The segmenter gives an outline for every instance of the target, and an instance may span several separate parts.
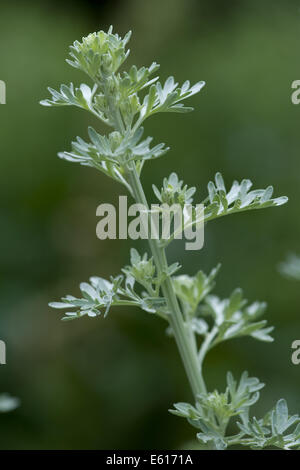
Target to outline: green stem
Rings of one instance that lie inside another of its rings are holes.
[[[206,393],[206,387],[203,379],[201,373],[197,356],[193,347],[190,341],[189,334],[186,328],[173,286],[169,275],[161,284],[162,291],[167,303],[168,308],[170,312],[170,324],[174,334],[175,338],[193,393],[195,397],[201,393]],[[144,205],[149,211],[149,207],[138,175],[136,169],[135,164],[130,164],[127,168],[129,180],[136,202]],[[168,266],[165,251],[159,244],[159,240],[149,238],[148,241],[157,268],[158,274],[166,274]]]
[[[215,325],[210,332],[207,335],[201,346],[198,357],[200,368],[202,371],[202,365],[207,352],[208,352],[210,345],[218,331],[218,329]]]
[[[170,325],[173,331],[175,338],[186,372],[194,397],[201,393],[206,393],[206,387],[202,376],[196,351],[190,341],[189,333],[186,328],[178,302],[173,287],[170,277],[167,275],[161,286],[163,294],[166,300],[168,308],[170,312]],[[129,181],[133,195],[137,203],[143,204],[149,210],[149,208],[143,188],[134,162],[128,162],[126,168]],[[159,240],[148,238],[149,244],[157,270],[158,274],[166,274],[168,265],[164,248],[160,247]],[[109,108],[114,120],[116,130],[123,134],[125,130],[123,122],[121,118],[119,109],[115,106],[115,102],[107,89],[107,84],[105,81],[104,88],[108,101]],[[141,124],[136,123],[134,130]]]

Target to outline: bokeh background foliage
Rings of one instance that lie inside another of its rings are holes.
[[[171,146],[171,153],[145,167],[143,180],[149,195],[152,182],[159,186],[163,177],[174,170],[190,185],[197,186],[199,200],[206,192],[207,181],[220,169],[229,185],[233,179],[251,178],[257,187],[274,184],[277,195],[288,194],[290,203],[281,208],[225,218],[210,225],[205,232],[205,248],[199,252],[185,252],[183,243],[177,242],[169,249],[169,258],[183,262],[189,274],[200,268],[209,271],[219,260],[223,264],[215,292],[226,297],[237,286],[243,287],[248,300],[266,300],[268,304],[267,319],[276,326],[274,344],[259,344],[250,339],[232,341],[217,348],[206,361],[206,378],[210,388],[224,388],[226,370],[231,369],[237,377],[245,368],[268,384],[257,407],[257,413],[267,410],[283,395],[294,412],[300,412],[299,379],[300,368],[290,363],[290,343],[300,336],[300,298],[298,285],[280,277],[275,266],[290,251],[300,251],[299,182],[299,141],[300,107],[290,104],[291,81],[300,78],[299,44],[300,30],[299,1],[269,0],[264,1],[154,0],[147,2],[125,0],[112,2],[2,2],[0,21],[0,78],[7,83],[7,104],[0,106],[1,199],[0,336],[7,344],[7,365],[0,368],[0,389],[21,397],[22,407],[10,414],[0,416],[0,448],[49,448],[64,449],[91,448],[177,448],[193,438],[193,429],[166,411],[175,401],[189,400],[190,393],[174,343],[165,336],[164,323],[140,311],[113,310],[107,319],[85,319],[70,323],[61,323],[59,314],[47,308],[47,302],[67,293],[77,293],[78,284],[93,274],[105,277],[117,273],[127,261],[131,241],[100,241],[95,238],[96,208],[101,202],[117,203],[121,187],[94,171],[58,160],[55,153],[70,148],[70,142],[77,134],[85,138],[87,125],[97,125],[87,114],[71,108],[45,109],[37,101],[47,96],[46,87],[73,81],[77,84],[86,79],[64,62],[69,44],[91,31],[105,29],[112,23],[120,34],[133,29],[129,62],[147,66],[154,60],[160,63],[162,80],[172,73],[178,80],[207,81],[206,88],[192,100],[196,111],[188,115],[162,115],[149,121],[146,133]]]

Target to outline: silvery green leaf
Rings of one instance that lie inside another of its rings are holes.
[[[239,311],[242,308],[247,304],[247,300],[243,298],[243,294],[242,289],[238,288],[233,291],[233,292],[230,297],[229,296],[228,302],[224,310],[225,314],[225,319],[228,320],[233,316],[235,312]]]
[[[62,309],[69,308],[70,304],[69,303],[61,302],[50,302],[48,305],[52,308],[58,309]],[[73,306],[75,306],[74,303]]]
[[[258,400],[259,396],[258,391],[264,387],[264,384],[259,382],[259,380],[255,377],[249,377],[246,371],[242,375],[238,386],[237,383],[230,372],[228,372],[227,377],[227,383],[229,394],[230,392],[231,405],[234,410],[240,414],[244,412],[245,408],[248,408],[254,404]]]
[[[159,289],[158,279],[154,275],[155,269],[152,258],[149,259],[146,253],[141,257],[135,249],[131,249],[131,259],[132,265],[123,269],[125,276],[125,280],[123,275],[111,277],[110,281],[97,276],[92,276],[89,281],[81,283],[80,287],[83,297],[79,298],[69,295],[62,298],[62,302],[52,302],[48,305],[53,308],[64,309],[70,310],[64,315],[63,320],[71,320],[86,316],[92,318],[103,314],[105,317],[113,306],[136,306],[150,313],[156,313],[166,319],[167,311],[165,298],[159,296]],[[136,280],[141,283],[143,287],[149,287],[148,293],[144,293],[140,294],[134,290]]]
[[[226,440],[221,437],[221,435],[217,435],[213,432],[209,432],[207,433],[197,433],[197,439],[204,444],[208,445],[210,450],[225,450],[227,447]]]
[[[177,271],[181,269],[181,265],[177,262],[173,263],[172,265],[168,266],[167,273],[166,271],[167,276],[171,276],[175,274]]]
[[[243,298],[241,289],[236,289],[229,299],[220,299],[216,296],[208,295],[205,299],[204,304],[201,310],[204,315],[212,316],[215,323],[216,333],[210,347],[212,347],[222,341],[243,336],[250,336],[261,341],[269,342],[274,340],[269,334],[273,329],[273,327],[266,327],[266,320],[256,321],[265,311],[266,305],[264,302],[257,302],[247,305],[247,300]]]
[[[176,295],[185,305],[190,314],[194,315],[200,302],[203,300],[214,287],[215,283],[214,280],[220,268],[220,264],[211,271],[209,275],[207,275],[200,270],[196,275],[192,277],[187,275],[181,275],[173,277],[173,283]]]
[[[275,409],[272,411],[271,420],[272,430],[273,434],[281,434],[285,431],[287,422],[288,420],[288,409],[286,401],[282,399],[277,402]]]
[[[107,313],[107,310],[114,302],[117,303],[119,299],[118,292],[118,284],[119,280],[118,277],[114,278],[112,282],[110,282],[98,277],[90,277],[90,283],[85,282],[80,284],[80,289],[83,295],[83,299],[78,299],[72,296],[63,297],[63,303],[54,302],[49,304],[51,307],[58,308],[76,308],[76,311],[71,311],[66,313],[64,319],[67,320],[78,318],[84,316],[94,317],[100,314],[104,309],[104,313]]]
[[[297,415],[289,416],[287,404],[285,400],[281,399],[277,403],[275,407],[261,420],[257,420],[255,417],[245,423],[237,423],[243,433],[243,437],[240,442],[243,445],[249,446],[255,449],[269,448],[274,447],[287,450],[297,448],[300,442],[300,419]],[[293,431],[288,431],[294,424],[297,424]]]
[[[152,257],[148,259],[147,252],[142,256],[138,253],[136,249],[132,248],[130,251],[131,258],[130,259],[131,265],[127,266],[122,270],[127,276],[129,275],[148,290],[148,292],[152,292],[152,286],[158,280],[155,276],[156,271],[154,262]]]
[[[131,33],[130,31],[125,35],[123,39],[116,34],[112,34],[112,29],[110,28],[107,33],[103,31],[92,33],[82,39],[82,42],[76,41],[70,47],[70,52],[71,60],[67,59],[67,61],[70,65],[83,71],[89,75],[93,79],[102,79],[104,75],[109,75],[116,72],[128,56],[129,52],[124,49],[130,37]]]
[[[286,203],[288,199],[287,197],[274,198],[272,200],[273,188],[274,187],[270,186],[264,190],[254,190],[249,192],[252,185],[251,181],[246,179],[239,183],[236,181],[233,182],[231,189],[227,192],[225,186],[223,178],[220,173],[216,173],[214,182],[211,180],[208,184],[208,202],[205,206],[205,222],[221,216],[232,213],[281,205]]]
[[[96,110],[94,106],[94,98],[97,88],[96,84],[92,90],[88,85],[83,83],[78,87],[74,87],[73,82],[68,85],[62,84],[60,87],[60,91],[57,91],[49,86],[48,89],[51,95],[51,98],[40,101],[40,104],[44,106],[74,106],[90,111],[107,124],[110,124],[108,117],[103,112],[99,112],[99,110]]]
[[[130,68],[129,72],[123,72],[120,77],[120,86],[123,92],[125,92],[130,95],[139,91],[151,85],[157,81],[159,77],[155,77],[149,80],[149,77],[159,69],[159,64],[153,62],[150,67],[142,67],[139,69],[134,65]]]
[[[191,187],[190,188],[186,185],[183,185],[183,181],[179,180],[177,174],[172,172],[167,179],[166,176],[163,180],[163,185],[160,191],[154,184],[152,186],[154,193],[157,198],[161,203],[165,203],[171,206],[174,204],[179,204],[182,208],[186,204],[191,204],[193,200],[193,196],[197,188]]]
[[[180,402],[173,405],[175,409],[170,409],[169,412],[174,415],[186,418],[195,419],[197,419],[201,417],[201,413],[194,407],[190,404],[188,403]]]
[[[268,334],[274,330],[274,327],[268,327],[266,328],[262,328],[251,333],[251,337],[252,337],[261,341],[269,342],[273,342],[275,340]]]
[[[123,136],[118,132],[112,132],[107,136],[103,136],[98,133],[91,127],[88,128],[89,136],[92,142],[86,142],[79,137],[72,144],[72,148],[71,152],[59,152],[59,157],[68,161],[81,163],[81,165],[93,167],[103,172],[109,176],[123,184],[131,191],[131,188],[125,177],[125,167],[129,162],[133,161],[137,163],[160,157],[166,153],[169,149],[162,144],[159,144],[151,148],[150,146],[151,138],[140,141],[143,133],[143,128],[139,128],[137,132],[131,137],[127,134]]]
[[[141,117],[147,117],[158,112],[187,112],[194,109],[190,107],[186,107],[180,102],[199,92],[206,83],[202,81],[197,83],[190,88],[188,80],[183,84],[181,88],[177,86],[179,84],[175,82],[174,77],[170,76],[163,85],[159,82],[152,86],[148,94],[144,99],[144,100],[141,112]]]

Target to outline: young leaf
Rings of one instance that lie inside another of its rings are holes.
[[[266,304],[262,302],[257,302],[247,305],[247,301],[243,298],[241,289],[236,289],[229,299],[222,300],[215,296],[210,295],[205,298],[205,304],[202,308],[202,313],[213,317],[215,325],[215,332],[214,339],[210,347],[212,347],[220,342],[233,338],[244,336],[250,336],[259,340],[268,342],[274,339],[268,334],[273,330],[273,326],[265,328],[267,320],[255,321],[265,312]]]

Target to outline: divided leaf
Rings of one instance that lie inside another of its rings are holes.
[[[170,206],[174,204],[180,204],[182,207],[186,204],[191,204],[193,200],[193,196],[196,191],[195,187],[188,188],[187,184],[183,186],[183,181],[180,180],[174,171],[168,178],[163,178],[163,186],[160,191],[154,184],[152,185],[153,191],[160,203],[164,203]]]
[[[139,128],[133,135],[127,134],[123,136],[117,131],[111,132],[107,137],[99,134],[91,127],[89,127],[89,135],[91,142],[86,142],[79,137],[72,144],[72,152],[59,152],[59,157],[68,161],[80,163],[81,165],[93,167],[97,169],[121,183],[125,185],[131,193],[131,188],[125,178],[125,166],[133,160],[136,164],[138,173],[140,173],[145,161],[157,158],[165,154],[170,149],[162,143],[150,148],[151,136],[141,141],[143,133],[143,128]]]
[[[230,440],[226,436],[226,429],[231,419],[237,416],[245,417],[249,415],[249,409],[259,398],[259,391],[263,388],[264,384],[260,383],[258,379],[254,377],[249,377],[247,372],[244,372],[238,384],[230,373],[227,374],[227,387],[224,393],[219,393],[216,389],[215,392],[198,395],[196,401],[195,406],[187,403],[178,403],[174,405],[174,409],[168,410],[174,415],[185,418],[190,424],[201,431],[197,436],[198,440],[207,448],[214,448],[218,450],[223,450],[230,444]]]
[[[175,82],[174,77],[170,76],[163,85],[159,82],[151,86],[149,93],[145,96],[140,114],[141,119],[144,119],[158,112],[178,112],[180,113],[192,111],[193,108],[184,106],[181,102],[199,92],[205,84],[205,82],[201,81],[190,87],[190,83],[188,80],[184,82],[182,86],[178,88],[178,83]]]
[[[273,329],[273,327],[266,327],[266,320],[257,321],[262,315],[266,308],[266,303],[262,302],[255,302],[247,306],[247,301],[243,298],[241,289],[236,289],[232,294],[229,299],[222,300],[216,296],[206,296],[205,303],[201,310],[204,315],[210,315],[213,319],[215,324],[216,334],[210,346],[211,348],[220,342],[236,337],[249,336],[259,340],[269,342],[274,340],[269,334]]]
[[[122,270],[125,276],[121,275],[112,278],[108,281],[100,277],[94,276],[90,278],[89,283],[85,282],[80,284],[80,289],[82,294],[82,298],[77,298],[71,295],[61,298],[61,302],[50,302],[49,306],[56,309],[67,309],[68,311],[63,318],[63,320],[72,320],[83,316],[94,317],[101,315],[103,313],[105,318],[112,306],[136,306],[150,313],[156,313],[166,319],[167,311],[165,299],[159,295],[159,290],[160,280],[154,276],[155,270],[152,258],[148,259],[146,253],[142,258],[134,248],[131,252],[131,261],[132,265],[126,267]],[[136,280],[140,284],[147,289],[141,293],[136,292],[135,285]]]
[[[221,174],[217,173],[215,176],[215,182],[210,181],[208,184],[208,196],[205,201],[205,222],[224,215],[239,212],[255,209],[260,209],[270,207],[284,205],[288,200],[288,198],[284,196],[272,199],[273,187],[270,186],[263,190],[249,190],[252,186],[252,182],[247,179],[242,180],[242,182],[234,181],[230,190],[227,193],[223,178]]]
[[[82,38],[82,42],[76,40],[70,47],[70,52],[71,60],[67,59],[67,63],[72,66],[81,70],[89,75],[92,79],[101,81],[106,76],[108,76],[116,72],[128,56],[129,51],[124,50],[131,36],[130,30],[122,39],[118,34],[112,34],[112,25],[107,33],[103,31],[95,32],[90,34],[86,37]]]
[[[211,271],[209,275],[207,275],[201,270],[193,277],[186,275],[180,275],[173,278],[173,284],[177,297],[183,302],[187,312],[191,315],[194,315],[200,302],[201,302],[215,286],[215,282],[214,280],[219,270],[221,265],[220,264]]]
[[[159,77],[155,77],[151,79],[149,79],[152,74],[156,72],[159,68],[159,64],[153,62],[150,67],[142,67],[138,69],[135,65],[132,65],[129,71],[127,73],[126,71],[119,75],[120,84],[120,88],[123,95],[128,96],[132,95],[145,88],[151,85],[157,81]]]
[[[289,416],[287,403],[284,399],[280,399],[275,406],[263,419],[257,420],[255,417],[251,420],[247,420],[242,423],[237,423],[243,434],[240,443],[245,446],[249,446],[254,449],[260,449],[272,447],[275,447],[286,450],[295,449],[293,448],[300,449],[300,419],[298,415]],[[289,431],[290,427],[296,424],[293,431]]]

